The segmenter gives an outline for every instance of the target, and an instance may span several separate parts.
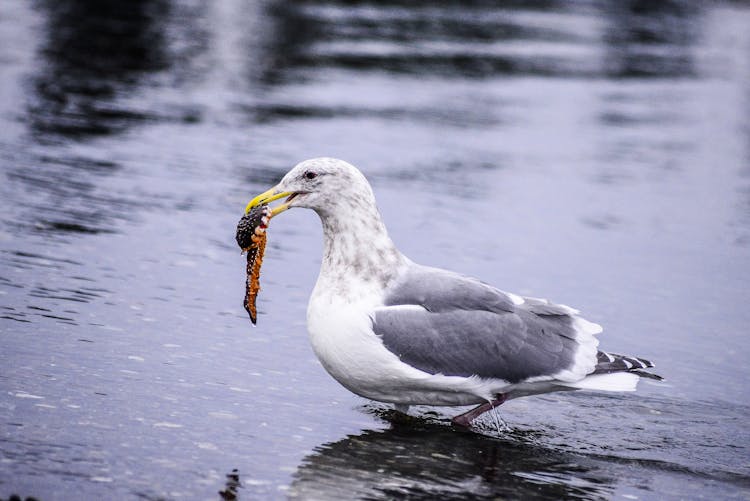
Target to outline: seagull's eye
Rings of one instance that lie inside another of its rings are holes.
[[[304,173],[304,177],[309,180],[311,180],[317,177],[317,173],[316,173],[312,171],[307,171]]]

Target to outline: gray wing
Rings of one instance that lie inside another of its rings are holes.
[[[467,377],[473,375],[516,383],[535,377],[556,375],[572,370],[578,379],[593,371],[596,363],[596,341],[593,337],[601,328],[576,317],[573,309],[530,298],[521,299],[473,279],[442,270],[415,265],[387,291],[384,306],[373,313],[373,330],[382,340],[386,348],[395,354],[404,362],[428,373]]]

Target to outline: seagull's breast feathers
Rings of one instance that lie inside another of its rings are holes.
[[[361,396],[385,402],[409,404],[419,403],[439,405],[469,405],[491,398],[496,385],[477,377],[461,377],[427,373],[402,361],[397,355],[384,346],[382,339],[373,332],[373,318],[380,307],[374,307],[371,301],[351,302],[339,298],[313,294],[309,305],[307,321],[311,344],[316,355],[329,374],[347,389]]]

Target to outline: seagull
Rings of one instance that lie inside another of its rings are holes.
[[[321,218],[324,240],[320,272],[307,308],[307,326],[312,347],[325,370],[344,387],[363,398],[394,404],[397,411],[407,413],[410,405],[477,406],[451,419],[456,426],[469,427],[474,419],[513,398],[563,390],[634,391],[640,377],[662,378],[644,370],[654,366],[645,359],[600,351],[596,336],[603,328],[581,317],[578,310],[539,298],[525,297],[503,291],[468,276],[415,263],[399,251],[390,238],[377,207],[373,190],[364,175],[347,161],[331,158],[315,158],[299,163],[287,173],[277,185],[251,200],[244,211],[285,198],[282,203],[271,210],[271,218],[291,208],[311,208]]]

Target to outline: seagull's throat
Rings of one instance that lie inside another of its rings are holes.
[[[359,210],[345,213],[343,211],[320,214],[324,233],[324,248],[319,279],[316,288],[320,291],[325,290],[341,296],[348,296],[353,302],[362,298],[353,296],[379,294],[386,287],[407,259],[396,248],[391,240],[376,208],[372,207],[358,207]]]

